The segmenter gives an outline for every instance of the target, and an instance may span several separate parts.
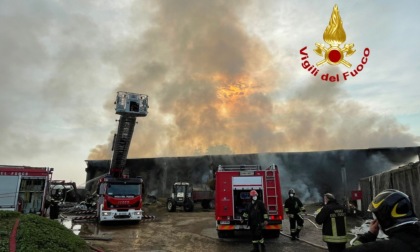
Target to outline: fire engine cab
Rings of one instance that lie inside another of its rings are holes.
[[[283,207],[281,193],[279,172],[277,165],[272,165],[265,169],[258,165],[219,165],[218,170],[215,175],[216,180],[215,193],[215,209],[216,227],[219,238],[229,238],[234,236],[235,231],[250,229],[245,222],[241,220],[242,214],[250,203],[251,199],[249,192],[255,189],[258,193],[258,200],[263,201],[269,216],[268,224],[263,231],[264,237],[278,238],[282,228],[283,214]]]

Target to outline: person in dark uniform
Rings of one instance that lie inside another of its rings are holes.
[[[302,212],[306,212],[306,211],[300,199],[295,196],[295,192],[294,189],[290,189],[289,192],[289,198],[286,200],[284,205],[285,211],[289,218],[290,226],[291,238],[292,240],[296,240],[296,238],[299,238],[299,234],[303,226],[304,221],[302,217],[301,217],[299,213]]]
[[[359,252],[380,251],[380,252],[395,251],[401,252],[414,251],[420,251],[420,223],[414,212],[413,206],[409,197],[404,193],[400,191],[392,189],[387,189],[378,194],[369,205],[368,211],[371,212],[374,219],[370,225],[369,231],[359,237],[353,245],[357,245],[349,248],[345,251]],[[379,232],[379,228],[388,236],[388,240],[375,241]]]
[[[327,192],[324,196],[324,206],[316,216],[315,221],[319,224],[323,225],[322,229],[323,241],[327,243],[328,250],[331,252],[340,252],[346,249],[347,236],[346,238],[346,213],[345,209],[342,205],[338,204],[333,194]]]
[[[264,239],[262,235],[262,230],[264,226],[268,224],[268,216],[267,211],[263,202],[258,199],[258,194],[255,190],[251,190],[250,193],[252,200],[246,210],[243,214],[243,219],[247,220],[251,231],[252,240],[253,248],[250,252],[258,252],[260,251],[259,247],[261,246],[261,252],[265,251]]]

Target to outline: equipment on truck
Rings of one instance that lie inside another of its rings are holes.
[[[167,199],[167,211],[171,212],[175,211],[177,206],[183,207],[184,211],[188,212],[192,212],[194,209],[194,203],[201,202],[203,209],[214,208],[214,192],[209,190],[194,190],[192,185],[187,182],[175,182],[172,189],[171,197]]]
[[[126,160],[137,117],[143,117],[147,116],[148,102],[148,96],[143,94],[138,94],[119,91],[116,98],[116,114],[120,115],[117,132],[114,136],[113,147],[112,149],[113,153],[109,173],[98,181],[97,194],[98,194],[97,213],[99,223],[107,221],[134,220],[139,222],[142,218],[142,195],[144,191],[143,181],[141,177],[129,178],[125,171]]]
[[[50,184],[50,195],[53,196],[63,202],[74,202],[78,203],[80,200],[80,196],[77,190],[76,183],[74,182],[68,182],[64,180],[52,180]]]
[[[273,164],[267,168],[262,170],[260,165],[219,165],[215,178],[216,183],[215,190],[215,211],[216,227],[219,238],[223,238],[234,237],[234,230],[244,230],[249,229],[247,223],[243,222],[241,218],[243,212],[251,201],[250,191],[255,190],[258,194],[259,199],[264,202],[269,218],[268,224],[264,228],[263,233],[265,237],[271,237],[275,238],[279,237],[280,231],[282,229],[283,209],[281,193],[279,172],[277,166]]]
[[[50,219],[58,219],[60,211],[64,206],[65,208],[67,203],[79,203],[80,199],[80,195],[78,194],[75,182],[67,182],[64,180],[52,180],[50,183],[49,196],[50,194],[49,203],[49,207],[50,211],[49,213]]]
[[[22,213],[35,213],[44,216],[48,207],[47,199],[49,192],[49,186],[54,168],[22,166],[14,166],[0,165],[0,210],[5,210],[18,211]]]

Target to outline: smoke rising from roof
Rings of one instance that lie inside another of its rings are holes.
[[[119,70],[123,78],[118,90],[149,94],[149,116],[138,120],[128,157],[177,156],[206,154],[209,149],[217,154],[323,150],[399,146],[414,146],[419,139],[393,118],[380,115],[358,103],[351,101],[340,86],[314,81],[291,95],[288,91],[287,80],[292,77],[281,71],[280,66],[273,63],[273,56],[262,41],[248,33],[240,17],[244,15],[244,3],[238,4],[221,1],[155,1],[149,28],[135,39],[121,45],[119,58],[121,62]],[[87,159],[102,159],[109,150],[110,142],[95,147]],[[135,27],[141,14],[136,12],[139,8],[133,7],[132,22]],[[113,102],[109,100],[107,108],[111,111]]]
[[[395,119],[382,116],[355,102],[342,90],[343,84],[310,83],[302,79],[301,89],[291,85],[301,71],[299,52],[300,44],[313,29],[318,33],[314,41],[319,41],[331,11],[329,6],[325,16],[315,17],[314,22],[320,24],[309,28],[296,11],[307,12],[314,4],[310,1],[289,4],[277,1],[234,1],[111,1],[98,3],[94,1],[37,1],[32,3],[18,0],[0,3],[0,67],[0,140],[0,159],[5,164],[55,167],[54,178],[84,181],[84,159],[109,159],[113,133],[107,134],[116,128],[113,100],[117,90],[149,94],[150,114],[138,120],[128,157],[144,157],[324,150],[336,149],[417,145],[419,140]],[[405,69],[416,69],[417,63],[412,56],[417,47],[412,46],[410,51],[399,51],[401,44],[416,44],[418,38],[407,33],[417,23],[405,18],[403,30],[385,15],[377,15],[378,22],[374,28],[380,32],[375,36],[352,25],[360,33],[354,43],[366,38],[375,49],[369,59],[369,66],[357,80],[362,80],[364,76],[372,76],[372,83],[365,83],[371,90],[361,89],[355,99],[366,97],[367,92],[372,92],[375,104],[382,99],[386,109],[397,107],[416,119],[416,85],[412,84],[416,72]],[[376,9],[374,2],[359,12],[351,12],[355,19]],[[387,61],[390,51],[393,47],[394,57],[402,62],[409,62],[396,68],[394,63]],[[406,8],[396,12],[391,7],[393,15],[416,16],[406,14],[416,8]],[[282,34],[283,39],[263,41],[268,33],[278,34]],[[394,85],[401,88],[401,98],[387,90]],[[383,37],[394,33],[405,42],[392,38],[384,41]],[[350,23],[350,14],[343,9],[343,18]],[[344,84],[358,89],[360,83],[349,82]],[[384,90],[381,79],[391,83]],[[277,23],[279,15],[286,17]]]

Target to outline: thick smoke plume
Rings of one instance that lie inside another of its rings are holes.
[[[248,33],[240,17],[245,14],[244,2],[212,1],[153,1],[150,27],[133,40],[121,45],[120,72],[124,79],[117,89],[121,90],[149,94],[149,116],[138,120],[130,150],[129,157],[181,156],[209,154],[230,154],[293,151],[303,151],[381,147],[415,146],[418,140],[394,119],[377,114],[350,100],[340,86],[316,82],[308,84],[293,95],[283,96],[288,90],[287,80],[290,76],[282,71],[281,66],[273,64],[273,56],[262,41]],[[109,156],[110,141],[93,149],[88,159],[102,159]],[[138,9],[133,5],[133,26],[140,25]],[[113,101],[109,99],[107,109],[112,110]]]

